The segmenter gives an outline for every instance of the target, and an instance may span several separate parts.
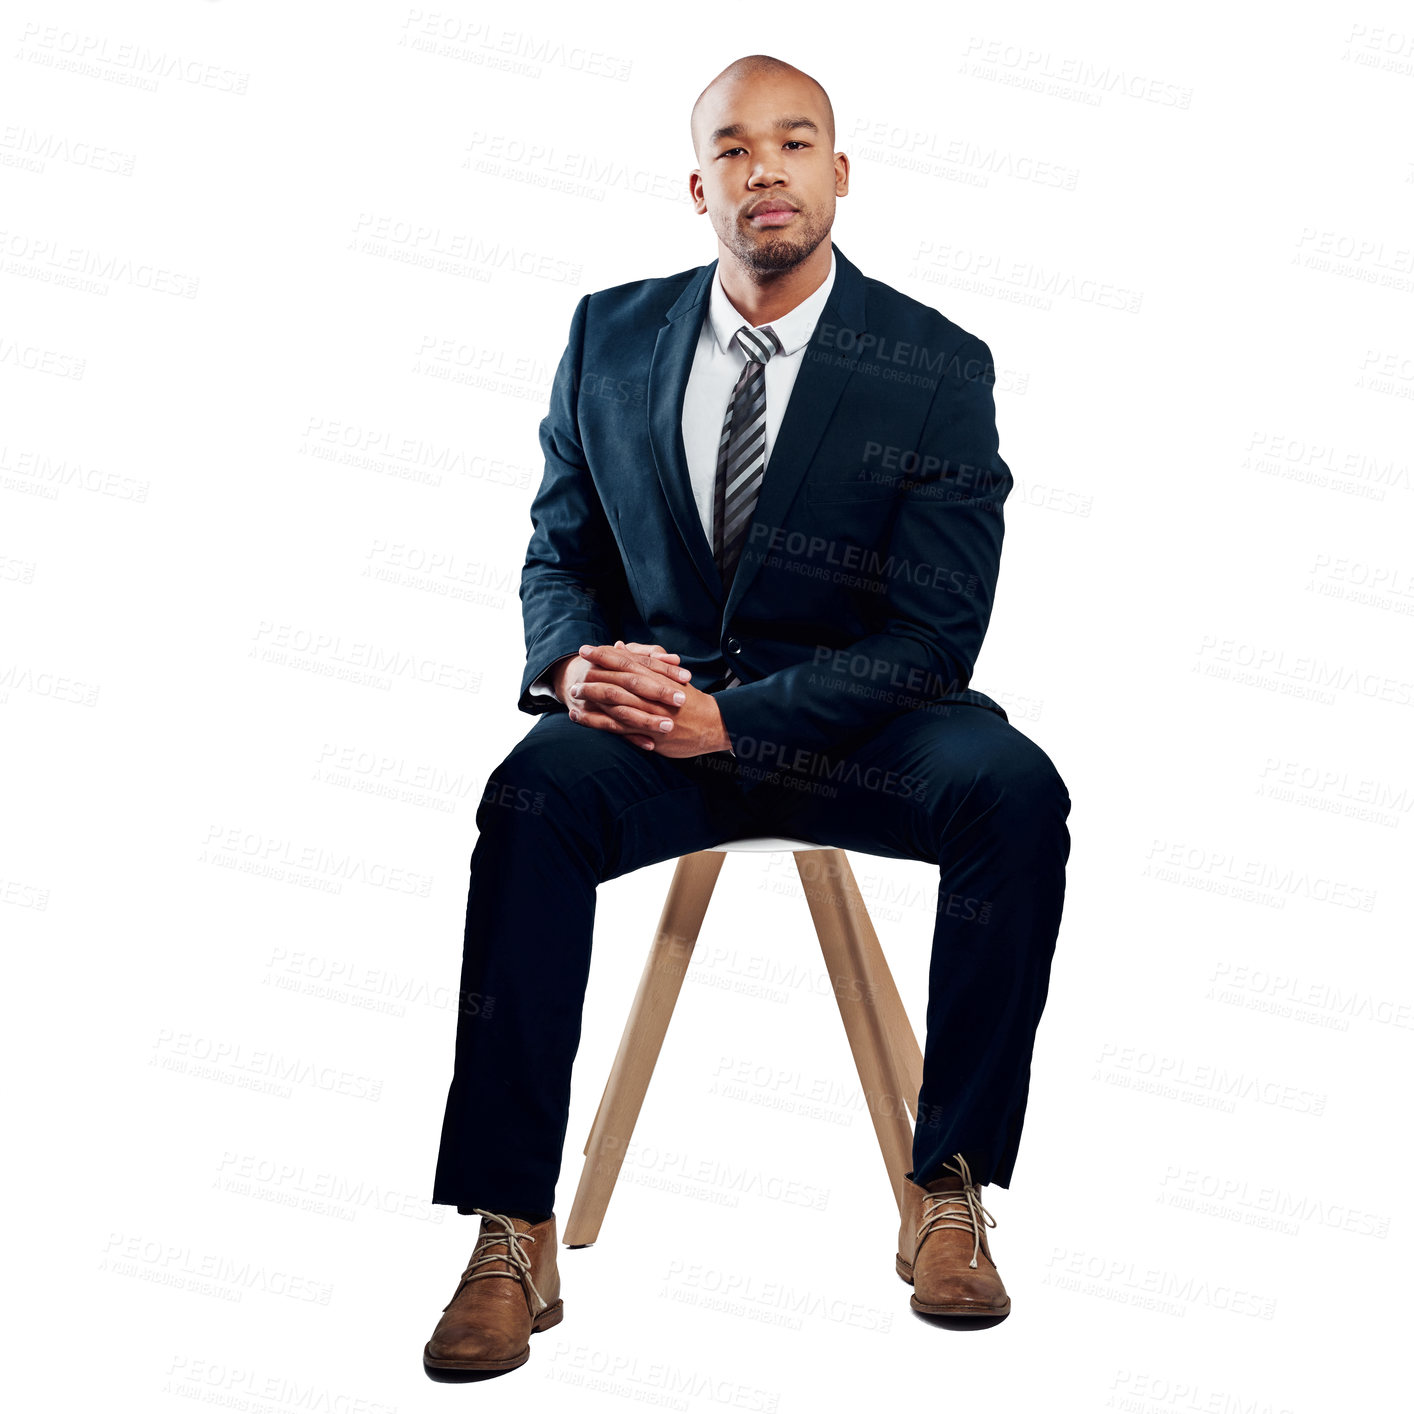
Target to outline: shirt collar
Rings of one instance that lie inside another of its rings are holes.
[[[769,322],[781,344],[783,353],[790,356],[806,345],[813,334],[834,281],[836,270],[834,252],[831,244],[830,268],[826,278],[818,288],[791,310]],[[721,285],[719,261],[712,281],[709,302],[709,318],[719,351],[725,353],[734,348],[733,338],[747,320],[734,306]]]

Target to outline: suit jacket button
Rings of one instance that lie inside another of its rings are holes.
[[[735,654],[741,652],[741,646],[739,641],[734,638],[729,638],[727,642],[727,647],[730,652]]]

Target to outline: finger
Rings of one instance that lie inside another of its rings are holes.
[[[577,707],[570,712],[572,720],[594,728],[621,735],[641,745],[646,744],[651,750],[654,738],[642,731],[642,726],[625,723],[615,713],[626,709],[613,709],[604,712],[594,708]],[[639,715],[645,721],[656,720]]]
[[[634,643],[625,644],[621,639],[615,646],[620,647],[632,652],[639,652],[648,656],[659,657],[671,661],[680,662],[680,656],[676,653],[670,653],[660,645],[646,645]]]
[[[589,704],[576,704],[574,711],[592,725],[605,726],[605,718],[620,734],[637,734],[653,739],[666,737],[675,728],[672,719],[653,713],[644,713],[631,706],[606,702]]]
[[[655,735],[671,731],[674,725],[671,717],[649,703],[613,683],[591,683],[587,682],[575,685],[581,690],[571,698],[573,706],[611,715],[617,720]]]
[[[642,665],[642,659],[633,656],[623,649],[615,646],[586,644],[580,646],[579,655],[595,666],[618,671],[631,670]],[[691,679],[690,671],[661,659],[651,658],[647,661],[652,669],[684,682]]]
[[[651,644],[625,643],[619,639],[614,646],[627,652],[642,655],[659,671],[663,671],[658,665],[663,662],[676,666],[680,661],[680,655],[668,652],[661,645]]]
[[[642,749],[650,752],[656,749],[656,745],[652,738],[631,732],[617,733],[623,735],[624,739],[632,743]],[[594,713],[594,718],[602,725],[607,725],[611,719],[606,718],[602,714]],[[592,721],[589,725],[593,725]]]
[[[678,670],[668,665],[662,665],[662,660],[650,660],[646,666],[643,659],[630,660],[629,668],[623,670],[591,665],[582,681],[612,682],[629,688],[643,698],[681,706],[686,700],[684,681],[676,676]]]
[[[572,685],[570,692],[571,697],[581,696],[586,685],[613,686],[627,691],[644,710],[654,710],[657,703],[678,708],[686,702],[686,694],[682,687],[671,679],[663,675],[639,672],[624,673],[591,668],[588,675],[579,683]],[[622,696],[610,694],[604,700],[625,701]],[[590,694],[601,697],[605,694]]]
[[[670,679],[677,683],[690,681],[692,675],[690,671],[680,667],[679,655],[653,655],[647,656],[646,667],[654,673]],[[643,664],[641,658],[638,663]]]

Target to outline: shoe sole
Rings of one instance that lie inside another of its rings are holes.
[[[981,1319],[1007,1316],[1010,1312],[1011,1303],[1009,1295],[1004,1306],[992,1308],[983,1308],[974,1303],[922,1303],[915,1293],[910,1298],[910,1308],[925,1314],[969,1317]],[[909,1284],[913,1285],[913,1266],[902,1258],[900,1254],[896,1254],[896,1270],[900,1277]]]
[[[518,1368],[529,1360],[529,1344],[515,1355],[497,1360],[483,1360],[449,1357],[438,1358],[430,1355],[430,1341],[424,1348],[424,1364],[430,1368],[458,1371],[507,1371]],[[531,1335],[557,1325],[563,1318],[563,1300],[560,1299],[543,1310],[535,1319],[531,1328]]]

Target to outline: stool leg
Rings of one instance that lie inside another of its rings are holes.
[[[586,1159],[562,1239],[566,1247],[586,1246],[596,1239],[626,1153],[725,854],[720,851],[705,850],[680,857],[620,1043],[585,1149]]]
[[[900,1203],[903,1176],[912,1169],[912,1124],[922,1073],[922,1056],[843,850],[795,851],[795,858],[883,1158],[895,1207]]]

